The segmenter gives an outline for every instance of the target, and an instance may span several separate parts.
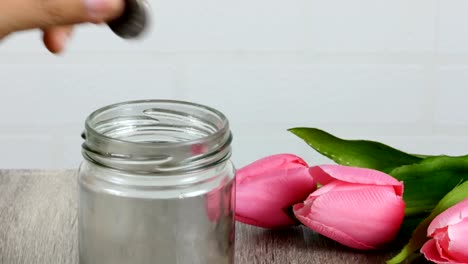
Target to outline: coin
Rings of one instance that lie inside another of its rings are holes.
[[[125,8],[123,14],[119,17],[107,23],[110,28],[114,33],[122,38],[127,39],[137,38],[141,36],[145,31],[148,26],[149,22],[149,4],[144,0],[125,0]]]

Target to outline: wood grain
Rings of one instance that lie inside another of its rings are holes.
[[[77,257],[77,229],[76,174],[74,170],[54,171],[12,170],[0,170],[0,264],[78,264]],[[360,253],[341,246],[305,228],[299,227],[281,230],[269,230],[237,224],[236,259],[236,264],[313,264],[336,263],[383,263],[392,255],[388,252]]]

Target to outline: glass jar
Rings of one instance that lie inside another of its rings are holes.
[[[79,170],[79,211],[78,215],[79,245],[79,264],[230,264],[234,262],[235,223],[234,219],[235,201],[235,170],[230,158],[232,137],[226,117],[217,110],[201,105],[187,102],[163,100],[125,102],[104,107],[92,113],[86,120],[82,152],[84,159]]]

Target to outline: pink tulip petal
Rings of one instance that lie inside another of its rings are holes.
[[[375,247],[367,245],[357,241],[347,234],[337,229],[315,221],[308,218],[311,208],[310,206],[305,206],[302,204],[298,204],[293,207],[296,216],[301,223],[318,233],[323,235],[336,241],[344,245],[352,248],[366,250],[370,250],[375,249]]]
[[[448,233],[448,247],[444,249],[449,253],[452,259],[462,262],[468,263],[468,238],[467,240],[468,232],[468,218],[465,218],[463,221],[453,225],[448,226],[447,235]]]
[[[208,217],[210,221],[217,221],[221,216],[221,212],[220,208],[222,208],[222,206],[221,201],[222,203],[221,194],[222,196],[219,186],[218,188],[214,190],[206,195],[206,208]]]
[[[272,169],[276,170],[280,170],[285,174],[289,169],[302,168],[307,168],[308,164],[304,160],[297,156],[292,154],[276,154],[257,160],[242,168],[237,171],[236,180],[236,184],[241,184],[245,182],[254,181],[261,179],[258,175],[262,175],[271,173]]]
[[[283,177],[275,177],[274,173],[271,178],[267,178],[255,185],[237,186],[236,195],[236,211],[241,214],[244,209],[261,210],[275,210],[284,209],[292,205],[305,199],[309,193],[314,191],[316,188],[315,182],[310,178],[301,177],[301,172],[297,170],[296,174]]]
[[[255,219],[250,218],[246,217],[241,217],[243,216],[236,215],[235,220],[236,218],[236,221],[246,224],[251,225],[258,227],[265,228],[273,228],[271,227],[280,228],[281,226],[282,225],[277,225],[273,226],[265,224],[264,222],[260,222]],[[284,227],[290,226],[288,224],[284,224]],[[288,219],[287,221],[292,221]]]
[[[291,219],[285,212],[285,209],[307,198],[310,193],[316,190],[316,182],[310,175],[308,171],[308,167],[301,159],[293,155],[281,154],[268,157],[253,163],[241,169],[237,172],[236,189],[236,219],[241,222],[267,228],[283,227],[296,224],[295,220]]]
[[[452,261],[448,261],[444,259],[440,256],[436,246],[436,241],[433,239],[431,239],[425,243],[421,249],[421,253],[423,253],[426,259],[438,264],[463,264],[465,263],[461,263]]]
[[[217,221],[222,216],[226,216],[230,215],[232,211],[235,207],[235,185],[233,182],[229,183],[229,178],[224,178],[220,183],[218,187],[206,194],[206,200],[205,204],[209,220],[213,222]]]
[[[324,228],[316,230],[317,225],[309,226],[308,223],[319,223],[324,226],[328,227],[327,232],[322,234],[328,237],[351,247],[362,248],[350,242],[349,237],[363,245],[371,247],[377,247],[394,239],[398,232],[404,217],[404,210],[405,206],[401,197],[396,195],[392,186],[367,186],[367,188],[356,188],[353,190],[338,191],[338,188],[331,192],[323,194],[315,199],[312,203],[305,202],[303,207],[296,205],[294,212],[299,220],[310,228],[317,232],[324,232]],[[345,237],[335,230],[337,230],[347,235]],[[355,187],[358,184],[347,184]]]
[[[468,217],[468,199],[466,199],[451,207],[434,218],[428,228],[427,233],[431,238],[437,229],[447,227],[445,226],[456,224],[460,222],[465,218]]]
[[[333,181],[319,188],[310,194],[305,202],[311,202],[317,197],[323,194],[327,193],[331,191],[338,186],[342,184],[341,183],[340,181]]]
[[[345,166],[341,165],[322,165],[320,166],[314,166],[309,169],[310,174],[320,183],[323,185],[325,185],[335,180],[339,180],[344,182],[366,184],[371,185],[375,185],[394,186],[396,194],[401,196],[403,193],[403,184],[394,178],[389,175],[379,171],[365,168],[361,168]]]
[[[369,188],[369,186],[368,185],[360,184],[351,184],[346,182],[338,181],[340,180],[335,180],[323,186],[312,193],[310,194],[308,200],[307,198],[307,202],[311,202],[312,201],[317,197],[330,192],[336,189],[337,189],[342,192],[344,191],[348,191],[364,189]],[[309,200],[309,198],[312,199],[312,200]]]
[[[446,232],[448,228],[444,228],[443,230],[441,229],[440,228],[441,232],[436,234],[434,238],[434,239],[436,243],[436,247],[440,257],[445,260],[448,261],[452,261],[452,259],[449,254],[444,250],[448,248],[448,245],[449,241],[447,232]]]
[[[237,221],[247,224],[265,228],[276,228],[294,225],[297,223],[288,216],[284,210],[278,206],[274,206],[277,204],[281,204],[283,201],[276,201],[267,197],[263,198],[252,193],[237,192],[236,195],[236,203],[240,203],[240,206],[236,206],[235,216]],[[267,205],[271,204],[271,206]]]

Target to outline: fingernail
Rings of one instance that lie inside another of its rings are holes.
[[[84,0],[85,6],[89,14],[93,17],[102,16],[102,13],[106,11],[108,9],[109,5],[109,1],[105,0]]]
[[[104,19],[106,15],[107,16],[112,15],[114,14],[109,14],[122,9],[123,3],[123,1],[115,0],[84,0],[85,6],[88,11],[88,13],[92,18],[99,19]]]

